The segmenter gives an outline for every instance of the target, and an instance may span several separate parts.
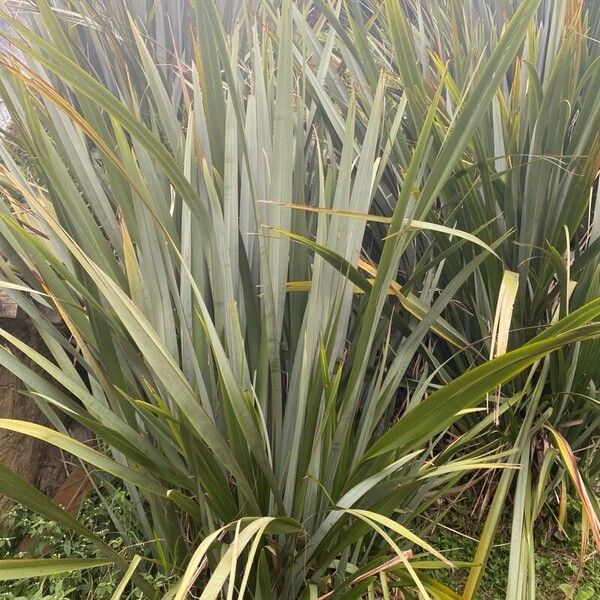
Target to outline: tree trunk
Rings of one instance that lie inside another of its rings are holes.
[[[0,462],[20,475],[32,484],[37,485],[40,467],[44,458],[44,452],[48,449],[46,444],[34,438],[10,431],[0,429]],[[23,387],[18,377],[5,369],[0,367],[0,418],[14,419],[46,424],[46,420],[34,400],[23,394]],[[25,319],[1,317],[0,325],[11,334],[39,350],[40,341],[36,331]],[[0,516],[11,503],[7,497],[0,495]]]

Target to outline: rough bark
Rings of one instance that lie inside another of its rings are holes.
[[[31,437],[5,430],[0,430],[0,462],[15,471],[31,483],[37,484],[40,468],[47,450],[44,443]],[[33,400],[22,393],[23,387],[18,377],[3,368],[0,368],[0,417],[42,423],[46,423],[44,416]],[[37,334],[25,319],[2,317],[0,321],[2,327],[16,337],[35,347],[40,347]],[[11,502],[4,496],[0,495],[0,515],[4,512]]]
[[[46,443],[18,433],[0,429],[0,462],[14,471],[48,495],[52,496],[67,477],[72,458]],[[48,425],[48,422],[34,400],[23,393],[24,389],[19,377],[0,366],[0,418],[16,419]],[[0,291],[0,327],[41,353],[45,354],[45,346],[35,328],[6,293]],[[16,348],[7,345],[11,351],[21,359],[25,365],[41,373],[40,369],[29,359],[21,354]],[[8,498],[0,493],[0,520],[12,503]],[[52,315],[48,315],[49,320],[55,320]],[[84,433],[76,437],[85,437]]]

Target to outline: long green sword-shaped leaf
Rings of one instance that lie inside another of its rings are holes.
[[[41,492],[0,462],[0,492],[12,500],[47,518],[60,524],[92,541],[108,559],[126,569],[128,565],[126,560],[89,529],[81,524],[64,510]]]
[[[497,253],[487,244],[477,237],[465,231],[435,223],[421,221],[413,219],[404,219],[403,224],[408,229],[418,231],[433,231],[443,233],[449,236],[460,238],[479,246],[498,258]],[[391,223],[392,218],[374,214],[368,214],[357,212],[294,204],[284,205],[280,207],[310,212],[314,212],[353,219],[384,223]]]
[[[39,424],[30,422],[10,419],[0,419],[0,428],[30,436],[53,445],[100,469],[152,492],[166,497],[168,491],[153,478],[147,474],[141,473],[118,463],[90,447],[64,434]]]
[[[360,290],[365,293],[369,293],[372,288],[372,281],[367,278],[347,260],[335,252],[301,235],[274,228],[277,233],[287,236],[315,252],[347,278]],[[427,310],[416,296],[411,294],[405,296],[397,283],[393,282],[388,293],[395,295],[406,310],[420,321],[426,316]],[[462,337],[442,319],[438,318],[430,328],[443,338],[458,348],[462,348],[467,345],[466,340]],[[288,291],[309,291],[313,284],[309,282],[288,282]],[[394,313],[387,305],[384,309],[384,315],[394,318]],[[362,267],[370,271],[375,269],[363,261],[359,261]]]
[[[498,357],[465,373],[432,394],[425,400],[408,412],[373,444],[366,454],[366,458],[371,458],[389,451],[401,449],[408,450],[415,447],[443,430],[455,421],[459,412],[478,405],[489,391],[507,381],[541,358],[553,351],[567,344],[600,336],[600,324],[595,323],[555,334],[546,336],[545,340],[532,342]]]
[[[478,77],[469,97],[463,106],[444,143],[419,196],[417,214],[409,216],[418,217],[430,207],[441,190],[479,122],[485,113],[499,85],[525,36],[530,21],[541,0],[525,0],[520,6]],[[417,146],[390,224],[389,238],[385,243],[378,273],[373,288],[373,292],[363,318],[365,325],[362,329],[357,343],[362,355],[368,355],[374,334],[372,326],[381,310],[383,300],[393,276],[402,242],[396,236],[405,224],[405,212],[413,186],[420,170],[422,157],[426,155],[426,142],[430,134],[440,93],[439,88],[424,123]],[[354,369],[352,376],[354,381],[360,374]]]
[[[299,524],[291,519],[262,517],[255,519],[244,519],[246,525],[242,531],[242,536],[245,532],[244,539],[236,546],[232,545],[219,562],[203,592],[202,598],[205,599],[217,597],[227,577],[231,571],[231,560],[236,561],[246,545],[256,536],[261,536],[267,532],[285,534],[298,532],[301,528]],[[212,546],[222,535],[226,531],[235,526],[238,530],[242,522],[225,526],[207,536],[197,548],[188,565],[186,571],[177,585],[175,600],[183,600],[188,597],[188,593],[199,575],[201,566],[205,561],[206,556]]]
[[[66,573],[110,565],[112,561],[100,559],[8,559],[0,561],[0,581],[4,581],[42,577],[59,574]]]
[[[127,585],[133,576],[137,569],[141,561],[141,556],[136,555],[132,561],[127,571],[119,583],[112,596],[110,600],[119,600],[121,599]]]
[[[19,33],[43,50],[43,53],[15,38],[11,38],[12,42],[26,54],[43,65],[104,110],[134,136],[135,136],[160,165],[175,187],[182,194],[199,223],[209,223],[206,208],[185,177],[182,170],[175,159],[152,131],[130,111],[126,105],[117,98],[105,87],[69,58],[18,21],[3,12],[3,15]],[[4,68],[10,67],[5,61]]]
[[[462,596],[462,600],[472,600],[478,589],[493,545],[494,535],[504,509],[507,496],[516,471],[508,468],[502,474],[489,509],[473,560],[474,564],[471,568]],[[515,442],[515,448],[523,448],[529,438],[533,421],[544,387],[550,362],[546,359],[538,376],[539,378],[533,390],[529,394],[529,402],[526,415]]]

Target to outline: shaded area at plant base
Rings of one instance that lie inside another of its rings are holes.
[[[536,598],[543,600],[591,600],[600,597],[600,559],[595,556],[588,560],[579,575],[579,527],[580,509],[576,502],[570,504],[566,535],[561,536],[551,529],[546,522],[538,524],[536,531],[538,553],[536,557]],[[13,507],[6,519],[7,528],[0,538],[0,559],[17,557],[15,552],[23,538],[30,537],[35,540],[29,556],[43,558],[55,557],[76,558],[101,556],[90,542],[22,508]],[[49,577],[41,581],[33,580],[4,583],[0,589],[0,600],[25,600],[107,599],[112,596],[121,578],[120,573],[109,567]],[[121,487],[115,487],[111,481],[104,479],[99,481],[98,490],[102,497],[95,492],[84,502],[79,515],[81,522],[105,538],[114,549],[122,551],[127,544],[116,529],[112,516],[131,531],[135,530],[136,515],[131,499]],[[431,533],[430,542],[452,560],[461,561],[474,554],[476,545],[474,538],[479,535],[478,525],[465,506],[460,505],[455,512],[449,513],[446,526],[455,531],[438,527]],[[505,600],[510,546],[509,512],[506,512],[476,600]],[[454,590],[460,591],[466,579],[467,569],[458,569],[454,572],[439,570],[438,575],[440,580]],[[172,581],[166,575],[148,576],[148,580],[158,589],[166,589]],[[144,555],[145,541],[139,540],[132,543],[131,551]],[[142,598],[138,590],[126,598]]]
[[[4,527],[0,535],[0,559],[22,557],[17,551],[23,539],[31,538],[29,558],[78,558],[103,557],[97,548],[89,541],[21,507],[15,506],[7,514]],[[32,579],[0,583],[0,600],[97,600],[109,599],[115,591],[123,574],[109,566],[63,575],[52,576],[40,580]],[[98,482],[98,491],[89,496],[83,503],[79,513],[79,520],[96,533],[102,536],[112,548],[120,552],[127,546],[134,552],[144,555],[145,541],[134,539],[125,541],[115,524],[115,520],[135,538],[136,520],[135,510],[130,498],[122,488],[115,487],[111,481],[105,479]],[[168,577],[147,575],[147,578],[155,589],[163,589],[168,581]],[[123,596],[132,600],[144,597],[136,589]]]
[[[582,568],[580,560],[580,506],[573,501],[569,507],[570,517],[564,536],[545,520],[536,526],[536,598],[540,600],[564,600],[569,597],[575,600],[592,600],[600,597],[600,560],[596,554],[589,556]],[[429,540],[436,548],[443,549],[447,558],[458,561],[474,555],[480,530],[477,520],[470,513],[468,507],[459,506],[456,512],[447,514],[448,520],[445,524],[448,529],[437,526]],[[510,511],[507,507],[485,571],[480,589],[475,600],[505,600],[510,556]],[[461,591],[468,576],[468,569],[457,569],[453,571],[439,571],[439,579],[453,589]]]

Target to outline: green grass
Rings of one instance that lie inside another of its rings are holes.
[[[101,558],[101,553],[88,539],[54,522],[44,518],[21,506],[13,506],[3,519],[2,534],[0,541],[0,559],[25,557],[30,558]],[[92,570],[55,575],[40,579],[25,579],[2,583],[0,590],[0,600],[97,600],[111,599],[120,581],[119,573],[111,567],[99,567]],[[102,477],[98,482],[97,491],[92,492],[80,508],[78,518],[82,524],[101,537],[116,551],[132,551],[147,557],[146,541],[133,539],[125,540],[116,527],[113,519],[117,518],[129,531],[134,531],[137,518],[131,499],[121,486],[115,487],[115,482]],[[146,570],[148,582],[157,590],[166,590],[169,585],[168,577],[159,574],[150,562]],[[33,542],[26,555],[19,552],[19,543],[29,537]],[[126,597],[130,600],[146,597],[137,590],[133,590]]]
[[[570,502],[564,531],[558,530],[553,517],[548,515],[538,521],[534,530],[536,546],[535,566],[536,584],[536,598],[543,600],[591,600],[600,597],[600,560],[592,548],[588,548],[585,561],[581,562],[581,506],[575,502]],[[473,556],[482,528],[483,521],[470,509],[475,503],[464,500],[452,506],[452,510],[447,512],[442,526],[436,525],[429,538],[431,543],[444,550],[445,555],[452,560],[462,560],[464,556]],[[510,512],[506,511],[502,516],[479,591],[475,597],[478,600],[505,600],[509,568],[511,544],[510,535]],[[445,570],[440,576],[440,580],[453,589],[463,590],[469,569],[457,569],[453,571]],[[434,520],[436,512],[432,512],[430,516]]]
[[[597,557],[591,557],[580,572],[579,550],[578,545],[558,540],[542,543],[539,538],[535,561],[536,583],[536,598],[547,600],[564,600],[569,597],[578,600],[592,600],[600,596],[600,562]],[[489,556],[488,566],[483,576],[480,589],[476,597],[479,600],[505,600],[510,558],[510,538],[499,535]],[[477,543],[466,539],[460,535],[438,531],[430,540],[440,548],[454,549],[446,554],[452,560],[459,560],[466,555],[473,555]],[[468,574],[462,569],[452,573],[445,573],[439,577],[447,585],[453,589],[463,589]]]

